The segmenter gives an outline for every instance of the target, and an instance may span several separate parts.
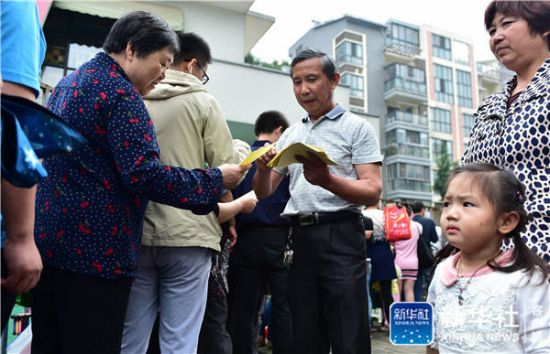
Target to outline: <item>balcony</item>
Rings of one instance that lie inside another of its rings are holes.
[[[422,145],[416,145],[408,143],[393,143],[386,146],[385,151],[386,158],[398,155],[403,155],[409,157],[413,157],[421,159],[430,159],[429,152],[429,147]]]
[[[394,55],[401,56],[411,59],[416,56],[420,54],[421,50],[419,46],[397,39],[390,37],[386,37],[385,42],[385,53]]]
[[[341,56],[337,56],[336,61],[337,66],[338,66],[341,70],[343,66],[348,65],[354,65],[353,70],[357,69],[355,67],[363,68],[363,58],[351,55],[343,55]]]
[[[490,64],[481,63],[477,63],[477,68],[478,76],[480,76],[488,80],[490,80],[495,82],[499,82],[500,80],[500,68],[497,62]]]
[[[385,67],[385,99],[390,106],[397,106],[401,102],[405,102],[415,106],[421,103],[425,104],[427,101],[427,90],[425,72],[423,69],[409,65],[398,63],[393,63]]]
[[[416,81],[401,77],[394,77],[385,81],[385,99],[390,100],[395,99],[399,97],[404,98],[408,98],[409,101],[420,101],[424,103],[427,101],[427,89],[425,83],[420,83]]]
[[[400,190],[405,190],[423,193],[431,193],[431,189],[430,182],[426,181],[406,179],[393,179],[389,180],[384,180],[384,187],[389,189],[388,192],[392,191],[394,192]]]
[[[408,112],[393,110],[388,113],[386,120],[386,126],[394,123],[406,123],[411,124],[417,127],[420,126],[427,129],[428,127],[428,117],[426,116],[413,114]]]

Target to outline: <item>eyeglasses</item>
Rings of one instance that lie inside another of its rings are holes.
[[[201,80],[201,82],[204,86],[209,80],[209,77],[206,72],[197,61],[197,64],[198,68],[202,71],[204,75]]]

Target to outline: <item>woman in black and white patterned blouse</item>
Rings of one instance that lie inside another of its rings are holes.
[[[508,82],[504,91],[491,96],[484,100],[477,111],[468,146],[462,158],[462,163],[485,162],[513,170],[516,175],[526,187],[526,199],[525,206],[531,218],[526,231],[521,234],[526,244],[546,261],[550,263],[550,50],[549,34],[550,30],[550,1],[536,1],[532,2],[495,0],[488,5],[485,14],[485,24],[490,36],[490,47],[496,58],[507,68],[515,72],[516,76]]]

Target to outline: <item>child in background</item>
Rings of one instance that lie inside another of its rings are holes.
[[[249,214],[254,210],[258,200],[256,196],[252,191],[234,200],[229,202],[219,203],[217,204],[218,208],[214,210],[220,223],[224,223],[240,213]]]
[[[398,278],[399,293],[404,295],[399,299],[408,302],[414,302],[414,285],[418,275],[418,266],[417,247],[422,225],[412,219],[410,223],[411,233],[411,237],[408,239],[399,240],[394,243],[395,247],[395,264],[400,267],[402,274],[401,278]],[[410,218],[412,212],[409,207],[405,207]]]
[[[441,218],[441,225],[449,243],[436,257],[437,267],[429,289],[428,300],[434,307],[434,344],[427,348],[427,353],[492,353],[496,354],[529,353],[550,353],[550,301],[549,266],[524,245],[519,235],[527,221],[527,214],[523,206],[525,189],[512,172],[487,164],[473,164],[460,167],[451,172]],[[514,249],[502,251],[501,246],[504,238],[510,238],[514,244]]]
[[[386,324],[389,314],[389,309],[394,300],[391,293],[391,281],[397,277],[394,268],[394,256],[392,252],[390,244],[387,240],[384,225],[384,213],[381,209],[379,204],[368,206],[363,212],[364,220],[372,220],[372,236],[367,239],[367,255],[371,260],[372,270],[370,282],[379,284],[380,294],[380,303],[383,315],[380,322],[380,326],[379,330],[386,332],[389,330]]]

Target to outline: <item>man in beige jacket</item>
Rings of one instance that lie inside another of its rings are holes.
[[[211,266],[212,251],[220,251],[221,228],[214,213],[202,216],[195,215],[187,211],[156,203],[149,203],[145,217],[141,254],[137,273],[131,291],[128,305],[122,344],[122,353],[140,354],[146,352],[151,330],[158,312],[160,316],[159,338],[161,353],[196,353],[199,334],[206,304],[208,279]],[[211,58],[209,46],[203,39],[192,33],[177,32],[181,48],[175,56],[171,69],[166,71],[166,77],[144,100],[154,123],[163,162],[188,168],[204,168],[206,164],[213,166],[236,162],[231,133],[217,100],[206,92],[204,85],[208,80],[207,71]]]

